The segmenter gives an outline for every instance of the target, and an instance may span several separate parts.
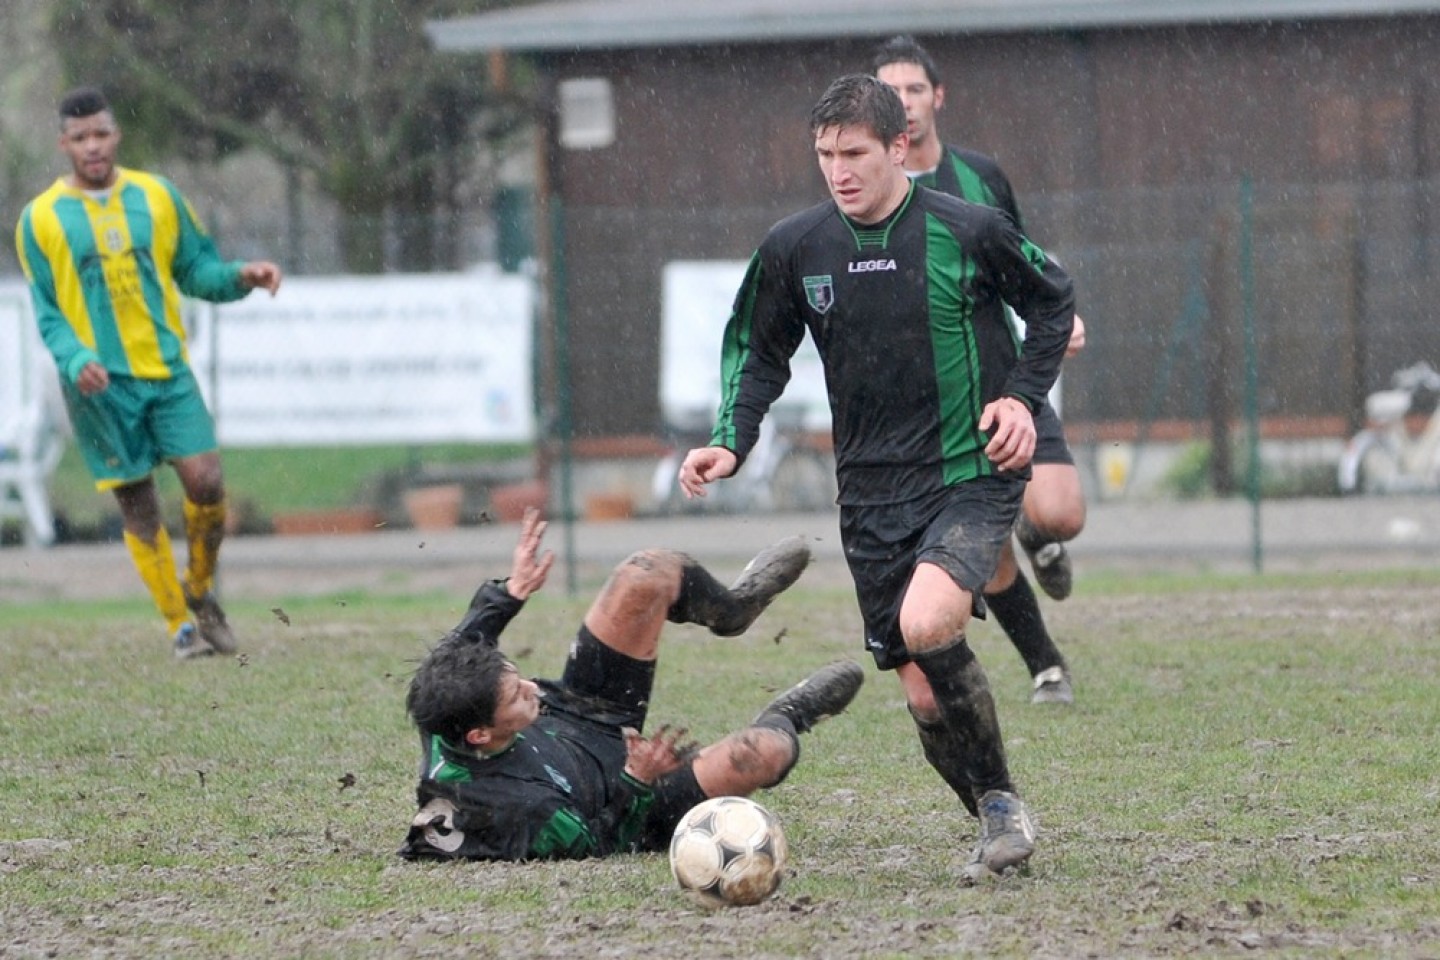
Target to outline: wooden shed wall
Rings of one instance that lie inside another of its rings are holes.
[[[1363,390],[1379,387],[1393,368],[1421,356],[1440,362],[1440,331],[1425,308],[1435,297],[1435,164],[1440,151],[1440,110],[1433,65],[1440,61],[1440,16],[971,36],[922,36],[944,75],[948,97],[940,125],[945,138],[995,155],[1016,187],[1029,233],[1071,267],[1093,336],[1090,351],[1067,368],[1067,422],[1204,415],[1203,404],[1234,404],[1244,316],[1257,320],[1263,414],[1287,417],[1350,417]],[[872,40],[594,52],[542,61],[550,79],[605,76],[614,84],[618,136],[603,150],[552,150],[550,178],[559,205],[576,428],[580,436],[654,432],[658,427],[660,268],[671,259],[746,258],[773,222],[826,196],[810,150],[806,119],[811,105],[833,76],[867,68]],[[1184,370],[1165,374],[1166,358]]]

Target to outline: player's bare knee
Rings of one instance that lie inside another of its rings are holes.
[[[1037,529],[1052,541],[1064,542],[1074,539],[1082,532],[1085,522],[1085,512],[1083,506],[1078,510],[1070,510],[1054,512],[1038,521],[1034,522]]]
[[[900,628],[907,649],[913,654],[949,645],[959,635],[963,634],[963,623],[958,625],[947,611],[921,609],[907,614],[902,613]]]
[[[1037,497],[1033,501],[1027,498],[1024,507],[1026,518],[1034,529],[1048,541],[1061,542],[1072,540],[1082,532],[1086,521],[1086,504],[1081,494],[1073,497],[1049,498]]]
[[[611,572],[610,588],[637,599],[662,601],[667,606],[674,603],[680,591],[683,555],[673,551],[660,549],[646,549],[631,554]]]

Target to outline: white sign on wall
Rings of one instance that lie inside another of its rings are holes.
[[[287,278],[275,298],[262,291],[216,310],[212,409],[223,446],[472,441],[519,442],[533,441],[532,384],[532,283],[524,277],[487,273],[328,278]],[[201,358],[192,354],[202,381],[208,377]]]
[[[711,425],[720,399],[720,362],[723,333],[748,264],[748,261],[672,261],[664,266],[662,276],[662,337],[660,387],[662,412],[668,425],[690,428]],[[791,361],[792,378],[776,406],[803,411],[803,428],[814,431],[829,430],[831,418],[820,357],[808,333]],[[1061,387],[1058,379],[1049,396],[1050,403],[1060,413]],[[1011,313],[1021,337],[1025,326]]]
[[[667,423],[679,427],[707,426],[712,423],[720,400],[721,345],[725,328],[748,261],[674,261],[664,265],[662,276],[662,332],[660,385],[661,409]],[[819,355],[808,333],[790,363],[792,377],[776,407],[804,410],[803,426],[809,430],[829,430],[830,413]]]

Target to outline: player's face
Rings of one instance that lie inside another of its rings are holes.
[[[906,112],[908,133],[912,144],[917,145],[924,143],[930,136],[936,136],[936,114],[944,101],[944,88],[931,85],[923,67],[916,63],[898,62],[882,66],[876,73],[877,78],[891,87],[899,95]]]
[[[88,117],[67,118],[63,121],[59,145],[71,162],[76,185],[83,189],[98,190],[111,186],[116,178],[115,159],[120,141],[119,127],[110,112],[104,111]]]
[[[531,725],[538,718],[540,705],[537,685],[532,681],[520,677],[512,668],[502,675],[494,718],[489,728],[493,745],[501,746],[509,742],[516,734]]]
[[[823,128],[816,132],[815,147],[819,165],[832,197],[843,213],[860,224],[872,224],[884,219],[899,205],[908,188],[908,181],[902,169],[908,141],[903,133],[887,146],[869,127],[848,126]]]

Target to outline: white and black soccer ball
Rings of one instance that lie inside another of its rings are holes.
[[[786,866],[787,846],[782,828],[776,816],[755,801],[741,797],[714,797],[695,806],[678,823],[670,843],[670,863],[673,875],[680,888],[708,907],[752,905],[763,901],[778,889]]]

